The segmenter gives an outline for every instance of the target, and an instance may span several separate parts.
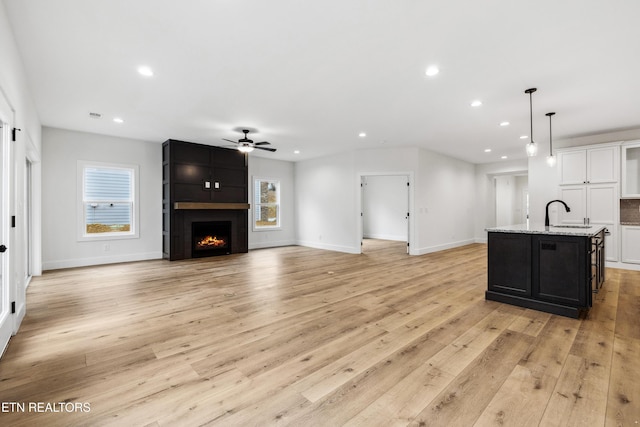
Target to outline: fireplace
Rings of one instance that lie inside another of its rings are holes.
[[[231,253],[231,221],[208,221],[204,222],[192,222],[192,251],[191,258],[214,256],[219,255],[223,255]]]
[[[244,253],[248,252],[249,203],[248,184],[248,165],[246,156],[237,150],[175,140],[166,140],[162,146],[162,212],[163,216],[162,239],[163,257],[172,261],[214,255]],[[207,229],[216,222],[225,222],[223,229]],[[196,244],[204,239],[203,244]],[[205,225],[193,223],[210,223]]]

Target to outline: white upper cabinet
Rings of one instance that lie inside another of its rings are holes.
[[[636,141],[622,145],[622,174],[621,178],[622,190],[622,197],[633,198],[640,198],[640,141]]]
[[[606,146],[604,147],[563,151],[558,153],[559,162],[560,185],[592,184],[601,183],[613,183],[619,181],[619,165],[620,157],[619,146]]]

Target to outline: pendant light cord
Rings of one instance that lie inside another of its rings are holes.
[[[549,115],[550,125],[549,123],[550,137],[549,143],[550,145],[550,156],[553,156],[552,149],[552,128],[551,130],[552,123],[552,118],[551,120],[552,115]]]
[[[544,114],[549,117],[549,132],[550,136],[549,141],[549,148],[550,156],[553,156],[552,147],[552,116],[556,114],[555,112],[551,112]]]
[[[533,143],[533,133],[532,114],[532,92],[529,92],[530,98],[530,132],[531,138],[530,138],[532,145]]]

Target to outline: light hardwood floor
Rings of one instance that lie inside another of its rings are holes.
[[[587,318],[576,320],[483,300],[486,287],[486,245],[477,244],[422,256],[407,256],[401,243],[368,240],[363,256],[297,247],[256,250],[246,254],[176,262],[154,261],[54,271],[34,279],[28,291],[28,311],[22,327],[0,362],[0,402],[25,404],[24,414],[17,410],[0,412],[2,426],[146,426],[281,426],[475,426],[593,426],[640,426],[640,272],[607,269],[607,280]],[[90,412],[28,412],[37,403],[86,403]]]

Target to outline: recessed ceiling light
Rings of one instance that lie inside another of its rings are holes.
[[[429,66],[426,70],[425,72],[426,76],[432,77],[433,76],[437,75],[439,72],[439,70],[437,66]]]
[[[117,117],[112,120],[116,123],[120,123],[119,124],[124,122],[125,121],[121,118]]]
[[[488,153],[492,151],[490,148],[488,148],[483,151],[486,153]]]
[[[298,150],[294,150],[294,154],[298,154],[301,152]]]
[[[508,121],[504,121],[500,123],[500,126],[503,127],[508,126],[510,123]]]
[[[139,74],[146,77],[150,77],[154,75],[154,74],[151,68],[147,66],[139,66],[137,70]]]
[[[505,156],[501,156],[501,159],[506,159],[509,157]]]
[[[366,137],[366,133],[364,132],[360,132],[358,136],[362,138]]]
[[[479,100],[476,100],[472,101],[470,105],[473,107],[478,107],[482,105],[482,102]]]
[[[522,139],[527,139],[528,137],[528,135],[523,135],[518,138]]]

